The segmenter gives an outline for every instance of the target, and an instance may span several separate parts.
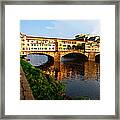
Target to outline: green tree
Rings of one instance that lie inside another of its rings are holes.
[[[77,51],[78,50],[82,49],[82,44],[78,43],[76,49],[77,47]]]
[[[85,43],[78,43],[76,48],[78,49],[76,50],[84,50],[85,48]]]

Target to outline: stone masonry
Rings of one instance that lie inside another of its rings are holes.
[[[33,97],[31,89],[27,80],[24,72],[23,71],[22,67],[20,67],[20,100],[34,100],[34,97]]]

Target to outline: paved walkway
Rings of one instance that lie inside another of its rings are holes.
[[[34,100],[34,98],[32,94],[32,92],[27,80],[23,71],[22,67],[20,67],[20,100]]]

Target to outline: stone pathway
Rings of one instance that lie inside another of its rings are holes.
[[[22,68],[21,66],[20,69],[20,100],[34,100],[34,98],[32,94],[32,92],[27,80]]]

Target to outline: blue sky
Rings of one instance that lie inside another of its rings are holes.
[[[20,32],[24,33],[24,34],[36,36],[47,37],[65,38],[73,38],[76,36],[74,35],[81,34],[95,34],[99,35],[100,33],[100,24],[99,20],[21,20],[20,23]]]

